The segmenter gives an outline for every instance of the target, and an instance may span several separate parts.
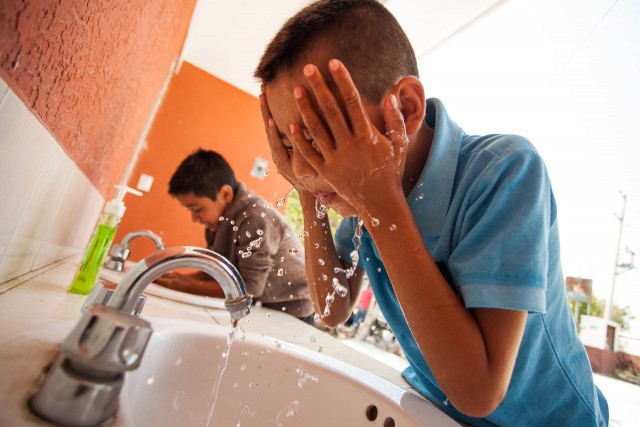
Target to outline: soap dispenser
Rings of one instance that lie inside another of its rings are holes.
[[[100,221],[89,244],[82,260],[81,265],[72,283],[68,288],[68,292],[85,295],[89,294],[94,286],[95,281],[102,264],[115,235],[117,227],[125,213],[126,207],[123,202],[124,194],[131,193],[142,197],[142,193],[138,191],[123,185],[115,185],[116,189],[116,194],[114,198],[108,202],[101,216]]]

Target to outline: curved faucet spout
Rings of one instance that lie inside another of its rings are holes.
[[[194,268],[209,274],[219,283],[225,294],[225,308],[229,311],[234,327],[240,319],[250,313],[251,296],[247,295],[244,283],[235,267],[225,258],[210,250],[194,247],[176,247],[156,252],[138,263],[128,272],[104,305],[94,304],[88,308],[63,343],[59,355],[40,388],[30,401],[31,410],[43,418],[63,425],[83,427],[99,425],[112,417],[117,408],[118,397],[124,380],[124,372],[138,368],[152,332],[151,324],[136,315],[139,298],[146,287],[162,274],[178,268]]]
[[[150,230],[138,230],[140,231],[131,232],[125,235],[125,236],[119,244],[113,246],[110,252],[110,259],[103,264],[105,268],[116,271],[121,272],[124,268],[125,263],[129,257],[130,253],[129,245],[132,240],[139,237],[146,237],[152,240],[157,250],[165,249],[165,246],[160,236],[159,236]]]
[[[219,283],[225,293],[225,307],[229,312],[232,318],[237,320],[249,314],[252,298],[247,294],[243,280],[234,265],[225,258],[213,251],[196,247],[185,246],[165,249],[154,253],[138,263],[125,275],[106,305],[110,307],[132,313],[135,309],[139,297],[147,286],[160,276],[170,271],[181,268],[193,268],[207,273]]]

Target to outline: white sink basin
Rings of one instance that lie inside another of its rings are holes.
[[[427,401],[375,375],[320,353],[239,329],[229,348],[228,341],[231,327],[184,320],[150,318],[154,331],[139,368],[126,374],[125,385],[120,397],[120,407],[110,427],[125,426],[145,427],[232,426],[302,426],[306,427],[347,426],[454,426],[458,425]],[[23,426],[47,425],[28,412],[26,402],[35,390],[38,376],[74,323],[61,322],[3,341],[0,346],[0,375],[3,379],[0,389],[0,425]]]

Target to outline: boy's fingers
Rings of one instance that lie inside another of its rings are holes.
[[[333,94],[327,85],[322,75],[316,66],[312,64],[307,64],[303,69],[304,76],[309,84],[317,102],[318,106],[324,117],[325,122],[335,139],[341,139],[349,136],[350,133],[348,124],[341,109],[336,100]]]
[[[290,127],[293,149],[299,151],[302,156],[314,169],[318,170],[324,164],[324,158],[309,142],[305,136],[300,126],[296,123],[292,123]]]
[[[321,153],[326,153],[333,148],[333,138],[328,132],[323,122],[316,112],[306,91],[303,87],[296,87],[294,90],[294,96],[297,107],[300,113],[306,129],[316,143],[318,148]],[[307,145],[309,145],[307,140]]]
[[[391,142],[395,156],[401,153],[406,149],[408,142],[403,116],[399,109],[397,99],[395,95],[391,94],[386,101],[384,109],[385,131],[385,135]]]
[[[338,59],[332,59],[329,63],[329,68],[344,103],[346,112],[351,125],[352,130],[356,133],[368,131],[369,124],[361,100],[358,90],[353,82],[349,73],[345,66]]]

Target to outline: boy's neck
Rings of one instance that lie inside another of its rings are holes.
[[[402,183],[405,196],[410,193],[417,183],[421,175],[430,151],[434,135],[434,129],[423,123],[418,132],[410,137],[407,151],[407,155]]]

